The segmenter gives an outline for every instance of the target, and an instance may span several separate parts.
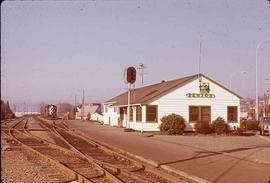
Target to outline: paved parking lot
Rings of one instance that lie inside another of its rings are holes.
[[[171,136],[155,135],[151,137],[148,137],[149,133],[131,132],[125,132],[121,129],[115,127],[105,126],[89,122],[73,121],[65,121],[69,126],[78,130],[97,140],[129,152],[140,157],[150,160],[161,166],[165,166],[185,172],[190,175],[197,177],[202,178],[211,182],[232,182],[259,183],[268,182],[270,179],[270,141],[256,136],[242,137],[202,136]]]

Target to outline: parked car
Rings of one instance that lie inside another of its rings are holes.
[[[265,117],[260,121],[259,125],[260,135],[265,135],[266,132],[270,133],[270,117]]]

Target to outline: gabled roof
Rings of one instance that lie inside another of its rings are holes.
[[[95,112],[101,115],[104,115],[102,113],[102,109],[101,105],[98,105],[98,107]]]
[[[202,74],[196,74],[194,75],[193,75],[174,80],[166,81],[159,83],[139,88],[137,88],[131,91],[131,104],[146,104],[182,86],[183,86],[188,83],[199,78],[200,76],[204,77],[214,83],[231,93],[236,96],[240,98],[242,98],[240,96],[226,88],[220,84]],[[125,92],[120,95],[113,98],[105,102],[105,104],[109,104],[110,103],[114,106],[123,106],[127,105],[127,92]]]
[[[100,114],[102,113],[101,110],[101,104],[96,104],[96,102],[93,106],[93,104],[84,104],[84,111],[86,114],[91,113],[89,114],[94,114],[96,112]],[[79,112],[82,110],[82,104],[78,105],[76,108],[78,113]]]

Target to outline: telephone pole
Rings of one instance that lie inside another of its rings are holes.
[[[85,100],[84,96],[85,98],[84,94],[84,90],[83,88],[83,92],[82,105],[82,110],[81,108],[82,112],[81,110],[82,114],[82,121],[84,118],[84,100]]]
[[[201,75],[201,63],[202,55],[201,57],[202,53],[202,35],[200,34],[199,49],[199,61],[198,70],[199,82],[201,86],[202,79],[200,73]]]
[[[140,64],[139,67],[136,68],[139,70],[141,70],[140,75],[141,75],[141,79],[142,87],[144,84],[144,75],[147,73],[144,73],[144,69],[148,68],[147,67],[146,68],[144,64]]]

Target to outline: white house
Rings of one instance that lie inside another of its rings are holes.
[[[206,76],[202,74],[196,74],[191,76],[169,81],[163,81],[159,83],[135,89],[131,93],[131,99],[130,122],[128,126],[127,121],[127,92],[124,93],[109,100],[104,103],[104,110],[103,117],[104,123],[113,126],[119,126],[119,118],[123,120],[123,127],[129,126],[132,129],[140,131],[159,131],[159,126],[161,123],[160,119],[165,115],[173,113],[181,115],[186,121],[186,130],[194,130],[194,124],[198,121],[208,121],[210,122],[214,120],[218,117],[224,118],[232,128],[240,126],[240,96]]]
[[[94,113],[92,113],[90,119],[94,121],[103,121],[103,119],[102,108],[100,104],[98,105],[97,106],[97,107]]]
[[[93,103],[89,103],[87,104],[80,105],[76,107],[76,114],[75,119],[94,120],[97,121],[103,121],[103,116],[101,110],[101,104]]]

